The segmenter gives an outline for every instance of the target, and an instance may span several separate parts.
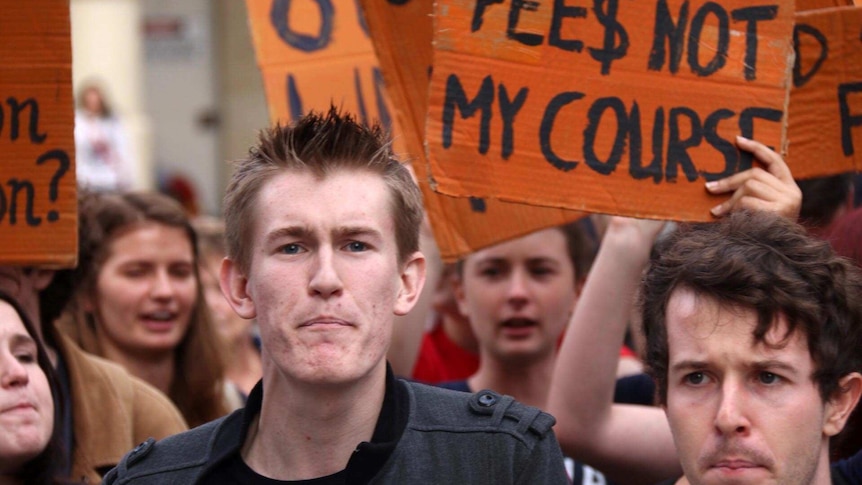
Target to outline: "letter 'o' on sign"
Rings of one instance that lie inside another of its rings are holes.
[[[311,52],[326,48],[330,41],[333,28],[334,9],[331,0],[314,0],[320,11],[321,22],[317,36],[307,35],[293,31],[290,26],[289,17],[293,0],[273,0],[270,12],[270,19],[280,38],[294,48],[307,52]]]

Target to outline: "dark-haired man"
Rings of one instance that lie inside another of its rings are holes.
[[[841,431],[862,393],[862,276],[849,261],[835,255],[827,244],[809,237],[801,226],[768,213],[741,212],[717,224],[687,226],[659,245],[642,284],[644,327],[647,339],[647,362],[654,374],[686,479],[691,483],[747,483],[828,484],[841,473],[830,473],[829,440]]]
[[[106,483],[312,483],[316,484],[407,483],[567,483],[561,452],[551,429],[553,417],[491,392],[456,393],[394,379],[385,359],[395,316],[409,312],[424,285],[425,257],[417,250],[422,210],[420,194],[408,171],[394,158],[380,126],[368,127],[334,109],[325,114],[310,114],[289,127],[278,126],[263,132],[259,142],[238,165],[225,196],[227,256],[221,271],[221,287],[236,312],[246,318],[256,318],[262,337],[263,380],[251,393],[247,407],[225,418],[155,444],[150,441],[131,453],[107,479]]]

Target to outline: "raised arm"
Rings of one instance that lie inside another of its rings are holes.
[[[612,404],[619,346],[623,339],[641,275],[647,263],[651,246],[663,223],[658,221],[613,218],[609,226],[566,333],[555,368],[549,399],[548,411],[557,418],[556,433],[565,453],[602,471],[615,482],[623,484],[650,483],[681,473],[669,428],[663,411],[656,407]]]

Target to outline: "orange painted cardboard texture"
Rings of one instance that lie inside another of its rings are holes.
[[[704,183],[752,166],[751,157],[736,150],[732,142],[739,133],[781,149],[785,140],[784,110],[787,104],[792,63],[793,2],[737,0],[720,2],[659,0],[641,2],[597,1],[552,2],[547,0],[491,1],[440,0],[436,5],[433,71],[426,134],[432,175],[441,193],[496,198],[534,204],[634,216],[688,220],[710,220],[708,209],[722,200],[706,194]]]
[[[800,166],[806,170],[800,176],[823,175],[862,170],[862,7],[844,7],[797,13],[795,35],[798,48],[797,62],[794,67],[789,110],[788,145],[787,159],[795,174]]]
[[[452,260],[483,247],[543,228],[562,224],[583,217],[583,212],[503,202],[492,198],[479,199],[457,198],[436,193],[430,188],[424,146],[425,121],[428,104],[427,94],[432,57],[433,21],[431,16],[433,9],[432,0],[411,0],[402,3],[362,0],[367,22],[399,124],[403,133],[407,152],[422,189],[425,205],[441,255],[446,260]]]
[[[342,0],[301,2],[282,0],[246,0],[249,19],[257,60],[261,71],[272,122],[295,120],[309,110],[328,110],[331,103],[357,115],[364,120],[378,119],[386,126],[391,126],[391,109],[383,87],[383,81],[363,19],[354,0]]]
[[[0,264],[34,265],[62,267],[75,266],[77,255],[77,212],[74,155],[74,110],[71,77],[71,45],[68,0],[0,0],[0,61],[0,181]]]

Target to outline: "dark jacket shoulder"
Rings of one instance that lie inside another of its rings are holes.
[[[192,483],[204,467],[219,459],[222,455],[227,456],[233,451],[232,438],[236,436],[242,425],[242,410],[237,410],[231,414],[182,433],[171,436],[157,442],[150,438],[126,454],[118,465],[105,476],[102,483],[120,485],[135,481],[135,483],[182,484]]]
[[[532,440],[542,438],[550,432],[556,421],[552,416],[536,408],[522,404],[510,396],[500,394],[490,390],[483,390],[472,394],[445,389],[413,382],[404,381],[413,397],[411,404],[416,404],[411,425],[414,429],[425,428],[468,430],[504,432],[522,440]]]

